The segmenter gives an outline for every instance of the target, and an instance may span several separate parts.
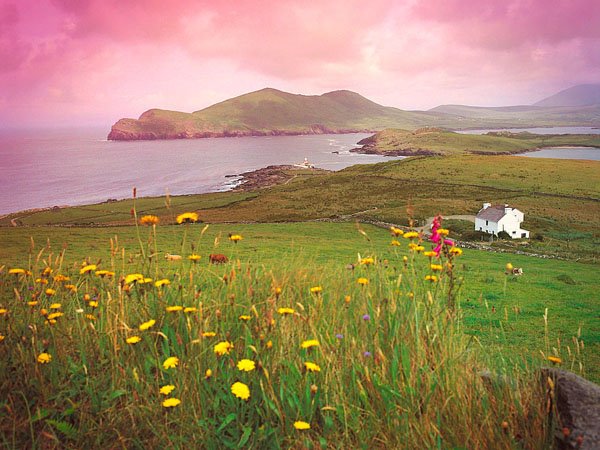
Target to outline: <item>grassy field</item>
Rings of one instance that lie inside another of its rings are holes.
[[[68,228],[61,227],[1,228],[3,247],[0,276],[3,312],[0,322],[0,368],[7,376],[0,382],[4,413],[0,417],[1,440],[5,447],[39,446],[46,447],[115,446],[132,447],[183,446],[192,439],[210,448],[269,447],[438,448],[547,447],[549,432],[536,368],[548,363],[547,356],[561,357],[563,366],[598,381],[599,341],[596,270],[592,265],[467,250],[461,255],[442,255],[440,270],[430,267],[431,259],[409,246],[420,242],[398,236],[399,246],[393,245],[389,231],[366,225],[319,223],[288,224],[230,224],[136,227]],[[487,386],[477,374],[484,369],[510,378],[510,383]],[[224,253],[231,261],[221,266],[207,265],[207,253]],[[504,273],[506,262],[524,268],[525,275],[515,278]],[[147,283],[128,281],[129,274],[153,279]],[[165,253],[183,255],[182,261],[166,261]],[[31,270],[31,275],[7,273],[16,267]],[[244,237],[236,244],[227,239],[231,232]],[[197,264],[187,258],[191,254],[202,255]],[[163,278],[170,282],[155,288],[154,282]],[[115,273],[102,276],[93,272],[103,269]],[[424,279],[432,274],[439,278],[433,282]]]
[[[498,132],[481,135],[462,134],[435,128],[425,128],[413,131],[398,129],[386,129],[360,142],[367,144],[363,148],[372,150],[381,154],[390,154],[399,153],[408,156],[425,152],[441,155],[445,155],[461,153],[476,153],[505,154],[518,153],[544,147],[577,146],[600,147],[600,135],[544,135],[525,133]]]
[[[583,342],[599,351],[590,351],[589,356],[596,359],[586,366],[596,380],[600,379],[600,328],[597,323],[597,303],[600,284],[595,275],[597,268],[592,265],[523,256],[465,249],[461,261],[461,275],[465,281],[459,297],[465,312],[465,326],[469,333],[477,336],[487,345],[497,345],[505,357],[526,346],[526,353],[533,357],[544,348],[543,317],[545,308],[549,308],[551,320],[549,326],[553,337],[567,343],[581,329]],[[372,240],[356,245],[357,225],[348,223],[291,223],[287,224],[211,224],[202,238],[204,245],[210,244],[210,252],[227,254],[241,259],[249,264],[262,266],[273,271],[281,261],[300,267],[314,265],[336,271],[357,260],[357,253],[364,255],[377,254],[381,261],[387,260],[391,271],[401,270],[399,261],[404,252],[399,253],[390,243],[391,239],[387,230],[367,225],[362,226]],[[39,250],[45,249],[42,254],[65,252],[65,263],[74,269],[86,258],[95,263],[104,264],[111,259],[111,237],[123,251],[126,262],[139,258],[139,246],[134,227],[72,228],[37,228],[0,228],[0,239],[3,243],[2,263],[11,268],[36,255]],[[196,242],[203,225],[196,225],[182,250],[181,226],[158,227],[157,242],[158,260],[166,270],[178,267],[162,261],[164,254],[187,254]],[[507,262],[524,269],[525,277],[505,277],[503,268]],[[243,245],[232,247],[227,240],[228,233],[239,233],[245,237]],[[35,245],[35,251],[30,252],[31,238]],[[514,312],[515,307],[522,309],[518,315]],[[208,256],[204,250],[204,266]]]

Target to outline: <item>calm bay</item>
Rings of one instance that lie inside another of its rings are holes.
[[[351,165],[389,161],[388,157],[350,153],[350,149],[357,147],[357,142],[370,134],[325,135],[225,138],[182,140],[116,142],[105,140],[106,129],[80,129],[79,130],[5,131],[0,134],[0,214],[35,208],[103,202],[110,198],[120,199],[129,197],[135,185],[139,196],[161,196],[168,191],[173,195],[212,192],[230,189],[237,179],[228,176],[272,165],[301,163],[306,158],[317,167],[330,170],[339,170]]]

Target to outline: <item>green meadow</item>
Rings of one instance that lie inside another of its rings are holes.
[[[5,413],[0,420],[4,446],[21,447],[26,441],[36,446],[116,445],[125,447],[178,446],[195,439],[208,448],[273,447],[469,447],[494,446],[544,448],[548,434],[543,397],[535,369],[548,364],[548,356],[561,358],[563,366],[591,379],[598,380],[597,279],[593,265],[467,250],[461,255],[442,255],[443,270],[430,269],[431,259],[409,246],[428,242],[391,236],[389,230],[351,223],[197,224],[149,227],[55,228],[3,228],[2,298],[6,299],[1,326],[2,373],[19,374],[2,380]],[[509,381],[486,386],[479,374],[487,370]],[[222,265],[208,265],[208,253],[225,253],[230,261]],[[526,272],[521,278],[504,274],[508,261]],[[26,268],[31,274],[9,274],[9,268]],[[166,254],[181,254],[183,260],[167,261]],[[236,244],[228,239],[231,233],[244,237]],[[187,257],[201,255],[196,263]]]

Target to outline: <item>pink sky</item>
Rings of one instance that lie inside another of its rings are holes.
[[[308,0],[299,1],[283,0],[0,0],[0,126],[110,125],[121,117],[138,117],[143,111],[154,107],[192,112],[231,97],[268,86],[294,93],[319,94],[338,89],[350,89],[384,105],[408,109],[425,109],[448,103],[494,106],[532,103],[574,84],[600,82],[600,0]]]

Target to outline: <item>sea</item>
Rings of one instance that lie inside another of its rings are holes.
[[[352,165],[390,161],[389,157],[351,153],[350,149],[360,146],[356,143],[371,134],[316,135],[300,136],[216,138],[184,140],[140,141],[106,141],[106,129],[67,129],[69,130],[0,131],[0,215],[28,209],[96,203],[112,199],[129,198],[135,186],[138,196],[162,196],[168,191],[171,195],[202,193],[229,190],[239,183],[239,174],[272,165],[303,163],[305,158],[316,167],[331,170],[339,170]]]
[[[123,199],[131,196],[134,186],[139,196],[181,195],[231,190],[240,182],[239,174],[271,165],[302,163],[305,158],[316,167],[336,171],[355,164],[368,164],[404,158],[352,153],[350,149],[358,147],[358,141],[370,135],[362,133],[350,134],[262,137],[216,138],[184,140],[140,141],[106,141],[107,130],[97,128],[29,130],[0,130],[0,215],[29,209],[97,203],[113,199]],[[542,149],[522,155],[529,157],[538,157],[600,160],[600,148],[572,148]],[[545,134],[600,133],[600,129],[584,127],[510,129],[513,132],[526,131]],[[464,133],[484,133],[497,130],[469,130]]]

